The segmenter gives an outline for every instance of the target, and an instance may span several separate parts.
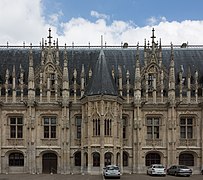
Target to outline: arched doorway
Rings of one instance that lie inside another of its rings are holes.
[[[157,153],[148,153],[145,158],[145,162],[146,166],[150,166],[152,164],[160,164],[161,162],[161,158],[159,154]]]
[[[94,152],[93,155],[93,167],[99,167],[100,165],[100,154],[98,152]]]
[[[42,173],[57,173],[57,155],[53,153],[45,153],[44,155],[43,153],[42,160]]]
[[[109,152],[105,153],[105,154],[104,158],[105,166],[110,165],[111,165],[112,161],[112,154]]]
[[[123,165],[124,167],[128,166],[128,162],[129,154],[127,152],[123,152]]]

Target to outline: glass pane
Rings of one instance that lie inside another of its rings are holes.
[[[182,138],[186,138],[186,128],[184,127],[180,127],[180,137]]]
[[[22,126],[18,126],[17,129],[17,138],[22,138],[23,136],[23,127]]]
[[[186,123],[186,119],[182,119],[184,118],[180,119],[180,123],[181,125],[185,125]]]
[[[17,124],[23,124],[23,119],[21,118],[17,118]]]
[[[76,117],[76,125],[79,126],[81,125],[81,117]]]
[[[56,138],[56,126],[51,126],[51,138]]]
[[[10,118],[10,124],[16,124],[16,118]]]
[[[192,119],[187,119],[187,123],[188,125],[192,125],[193,123]]]
[[[51,124],[56,124],[56,118],[51,118]]]
[[[49,138],[49,126],[44,126],[44,138]]]
[[[12,138],[16,138],[16,126],[10,126],[10,137]]]
[[[147,121],[147,125],[152,125],[152,119],[149,119],[148,117]]]
[[[193,128],[192,127],[188,127],[187,130],[187,138],[192,138],[193,136]]]
[[[44,124],[49,124],[49,118],[44,118]]]
[[[159,119],[154,119],[154,125],[159,125]]]

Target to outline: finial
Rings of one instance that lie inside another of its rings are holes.
[[[139,55],[139,41],[137,44],[137,55]]]
[[[58,48],[58,39],[57,37],[56,44],[57,50]]]
[[[146,48],[146,37],[144,40],[144,48]]]
[[[161,39],[160,37],[159,47],[161,50]]]
[[[42,38],[42,48],[44,48],[44,38]]]
[[[152,40],[152,43],[154,43],[154,39],[156,38],[154,34],[155,31],[153,27],[152,32],[152,38],[151,36]]]
[[[171,41],[171,55],[175,54],[174,53],[173,48],[173,43]]]
[[[32,50],[32,43],[30,43],[30,50]]]
[[[101,49],[103,49],[103,35],[101,35]]]
[[[49,28],[48,32],[49,30],[49,36],[47,38],[49,39],[48,44],[49,42],[49,47],[51,47],[51,37],[52,39],[51,34],[51,28]]]

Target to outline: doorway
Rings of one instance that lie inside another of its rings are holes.
[[[57,172],[57,155],[53,153],[45,153],[47,154],[43,154],[42,159],[42,173],[46,173],[47,174],[52,173],[56,174]]]

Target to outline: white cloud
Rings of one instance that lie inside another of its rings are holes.
[[[153,16],[147,19],[147,24],[151,26],[153,26],[159,24],[161,22],[166,22],[166,18],[164,16],[156,17]]]
[[[112,22],[109,22],[108,15],[102,14],[95,11],[90,12],[92,16],[97,17],[96,21],[92,21],[79,17],[73,18],[65,22],[60,22],[60,17],[64,14],[60,11],[49,16],[49,20],[45,21],[45,17],[43,15],[43,5],[41,0],[29,1],[31,0],[1,0],[0,7],[0,12],[5,16],[0,16],[0,45],[5,45],[8,40],[10,44],[21,44],[24,40],[27,45],[31,42],[36,45],[38,45],[42,38],[47,38],[49,26],[50,28],[51,26],[53,39],[59,38],[60,45],[66,43],[70,46],[73,41],[77,45],[88,45],[89,41],[93,45],[100,45],[100,38],[102,34],[108,45],[120,45],[121,42],[128,42],[129,45],[136,45],[138,41],[142,46],[145,38],[151,41],[151,36],[152,24],[155,29],[155,35],[157,39],[162,38],[162,44],[169,45],[171,41],[174,44],[181,44],[184,42],[189,42],[189,45],[194,44],[203,44],[203,38],[202,34],[203,24],[203,20],[199,21],[186,20],[181,22],[174,21],[168,22],[165,17],[153,18],[151,20],[151,25],[147,25],[143,27],[139,27],[130,22],[113,20]]]
[[[91,16],[94,17],[98,18],[99,19],[109,19],[109,16],[105,14],[99,13],[97,11],[93,11],[93,9],[90,13]]]

